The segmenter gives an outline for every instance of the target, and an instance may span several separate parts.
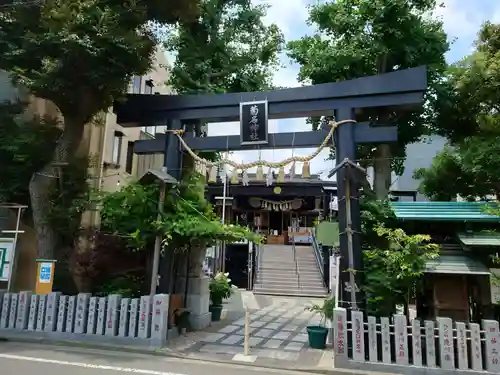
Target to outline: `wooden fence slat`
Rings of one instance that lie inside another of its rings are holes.
[[[422,355],[421,328],[420,321],[415,318],[412,322],[412,346],[413,362],[412,362],[414,366],[422,366]]]
[[[436,357],[435,334],[435,323],[432,321],[424,321],[425,332],[426,354],[426,361],[427,367],[436,367]]]
[[[450,318],[441,317],[437,319],[438,323],[439,333],[439,349],[440,357],[441,369],[446,370],[451,370],[455,369],[455,364],[453,332],[453,324]]]
[[[468,363],[468,354],[467,345],[466,328],[465,323],[461,322],[456,322],[456,334],[458,365],[458,369],[462,370],[466,370],[469,368]]]
[[[471,358],[472,370],[481,371],[483,370],[482,350],[481,341],[480,325],[476,323],[469,323],[470,330],[471,346]]]
[[[369,356],[369,360],[372,362],[377,362],[378,360],[377,336],[376,322],[376,318],[372,316],[369,316],[367,320],[368,324],[368,340]]]
[[[489,320],[483,320],[482,325],[485,332],[485,346],[486,368],[487,371],[493,372],[497,373],[500,372],[500,351],[499,328],[499,324],[497,321]]]
[[[347,357],[347,328],[346,309],[342,308],[334,308],[334,339],[334,350],[335,356],[340,357]]]
[[[380,318],[381,324],[381,331],[382,353],[382,359],[383,363],[389,364],[392,363],[391,354],[390,326],[389,319],[390,318],[384,317]]]
[[[394,322],[395,342],[396,364],[401,365],[409,365],[409,360],[408,341],[407,322],[406,315],[398,314],[394,316]]]
[[[96,328],[97,314],[96,314],[98,306],[98,297],[91,297],[89,300],[89,304],[88,309],[89,313],[87,319],[87,328],[86,333],[88,334],[92,334],[92,335],[96,333]]]
[[[353,360],[363,362],[365,361],[365,356],[364,333],[364,328],[363,313],[360,311],[351,311],[352,323],[352,329],[353,355]]]

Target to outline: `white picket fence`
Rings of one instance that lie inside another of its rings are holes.
[[[62,295],[58,291],[44,295],[38,295],[26,291],[18,293],[5,293],[0,296],[2,303],[0,307],[0,335],[25,332],[31,335],[60,339],[68,338],[75,339],[81,339],[90,338],[94,341],[115,341],[159,347],[163,346],[166,341],[168,330],[169,295],[163,294],[132,299],[128,298],[123,298],[119,295],[110,295],[106,297],[93,297],[89,294],[83,293],[73,296]]]
[[[333,332],[336,366],[359,368],[359,363],[369,363],[373,370],[373,365],[397,365],[413,369],[420,367],[427,371],[431,369],[442,370],[473,371],[486,371],[494,373],[500,373],[500,338],[498,321],[490,320],[483,320],[481,325],[474,323],[454,322],[449,318],[439,318],[435,321],[424,321],[422,325],[419,320],[413,320],[409,326],[405,315],[394,315],[392,319],[387,317],[378,319],[370,316],[365,320],[362,312],[354,310],[351,314],[351,321],[347,321],[346,309],[338,308],[334,310]]]

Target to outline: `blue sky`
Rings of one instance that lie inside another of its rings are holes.
[[[453,62],[470,53],[477,32],[481,24],[488,20],[492,22],[500,22],[500,0],[438,0],[443,6],[436,9],[434,15],[443,19],[445,31],[452,42],[451,49],[447,55],[447,61]],[[315,31],[306,24],[307,14],[306,6],[312,2],[317,2],[322,0],[254,0],[254,3],[271,5],[265,22],[275,23],[281,28],[287,41],[297,39]],[[280,86],[291,87],[299,85],[296,79],[299,67],[290,63],[284,55],[282,61],[286,67],[278,71],[275,76],[275,83]],[[288,119],[282,120],[270,121],[270,132],[296,131],[297,132],[310,130],[303,119]],[[267,150],[261,152],[261,158],[270,161],[279,161],[291,155],[306,155],[312,153],[313,149],[302,149],[298,150]],[[325,161],[328,151],[324,150],[311,164],[311,173],[325,173],[333,167],[333,161]],[[221,135],[238,134],[239,128],[238,124],[230,124],[226,122],[225,126],[220,124],[209,126],[209,135]],[[255,151],[245,151],[243,152],[234,152],[230,157],[239,162],[246,162],[253,161],[259,158],[259,153]]]

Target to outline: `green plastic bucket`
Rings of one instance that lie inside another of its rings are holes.
[[[307,326],[308,339],[309,343],[309,347],[315,349],[325,349],[328,332],[328,329],[324,327],[320,326]]]

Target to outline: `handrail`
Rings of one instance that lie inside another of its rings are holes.
[[[300,276],[298,262],[296,255],[295,236],[292,236],[292,246],[294,258],[296,275],[297,277],[297,286],[300,290]]]
[[[323,266],[324,262],[322,250],[320,249],[316,239],[316,228],[312,228],[312,245],[316,260],[321,274],[322,280],[324,280],[324,270]]]

